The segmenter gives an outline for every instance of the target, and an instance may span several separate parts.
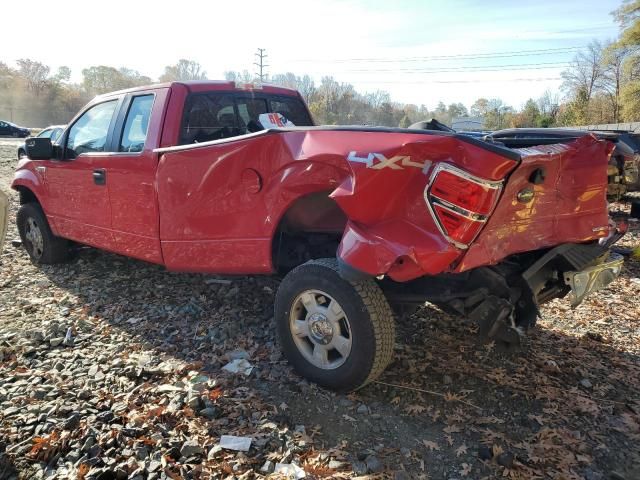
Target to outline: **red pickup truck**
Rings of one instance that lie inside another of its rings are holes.
[[[536,322],[539,304],[568,294],[575,305],[590,292],[611,282],[620,272],[622,260],[609,253],[609,248],[622,234],[607,213],[607,164],[612,144],[589,135],[566,143],[512,149],[453,133],[391,128],[316,126],[298,92],[273,86],[239,86],[231,82],[176,82],[98,96],[71,121],[55,145],[47,137],[26,140],[28,159],[20,160],[12,187],[21,194],[17,225],[26,250],[36,264],[65,261],[72,241],[167,266],[169,270],[226,274],[284,274],[275,298],[275,320],[280,343],[288,359],[299,373],[328,388],[349,390],[361,387],[381,373],[391,359],[394,342],[394,312],[429,301],[477,321],[481,332],[492,341],[516,345],[521,335]]]

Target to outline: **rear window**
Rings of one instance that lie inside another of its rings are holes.
[[[264,129],[257,120],[262,113],[275,112],[280,113],[297,126],[313,126],[312,121],[302,101],[298,98],[266,95],[255,95],[249,96],[241,94],[212,92],[191,94],[186,100],[181,127],[179,145],[203,142],[228,138],[258,131]]]
[[[295,126],[311,126],[312,123],[307,110],[304,105],[303,102],[296,98],[278,97],[280,98],[270,100],[271,107],[270,112],[279,113],[292,122]]]

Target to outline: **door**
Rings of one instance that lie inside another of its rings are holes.
[[[109,161],[111,139],[115,121],[115,113],[123,98],[112,98],[90,106],[71,126],[63,139],[61,159],[43,162],[42,171],[48,195],[47,214],[58,235],[86,244],[101,248],[112,249],[113,239],[111,232],[111,214],[106,167]]]
[[[106,170],[111,207],[111,220],[113,240],[113,250],[122,254],[152,262],[162,263],[162,259],[159,235],[159,215],[155,181],[157,165],[157,156],[153,151],[159,144],[165,107],[169,93],[169,88],[145,92],[137,92],[126,97],[117,120],[114,137],[114,151],[111,155]]]

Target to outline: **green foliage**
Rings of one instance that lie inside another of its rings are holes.
[[[620,40],[620,45],[631,46],[636,46],[640,45],[640,0],[625,0],[620,8],[613,12],[614,16],[623,29]]]
[[[628,83],[622,90],[622,117],[623,121],[638,121],[640,118],[640,80],[639,80]]]

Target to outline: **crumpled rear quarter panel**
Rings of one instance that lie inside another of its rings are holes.
[[[612,143],[599,140],[592,136],[586,136],[567,144],[558,144],[518,149],[522,156],[522,162],[510,176],[500,201],[485,227],[457,267],[455,271],[463,271],[484,265],[494,264],[512,254],[555,246],[563,243],[584,242],[608,235],[607,187],[606,164],[613,147]],[[521,204],[517,199],[518,192],[525,188],[532,188],[534,192],[533,201]],[[538,168],[544,169],[546,177],[543,183],[536,185],[529,182],[530,175]]]

